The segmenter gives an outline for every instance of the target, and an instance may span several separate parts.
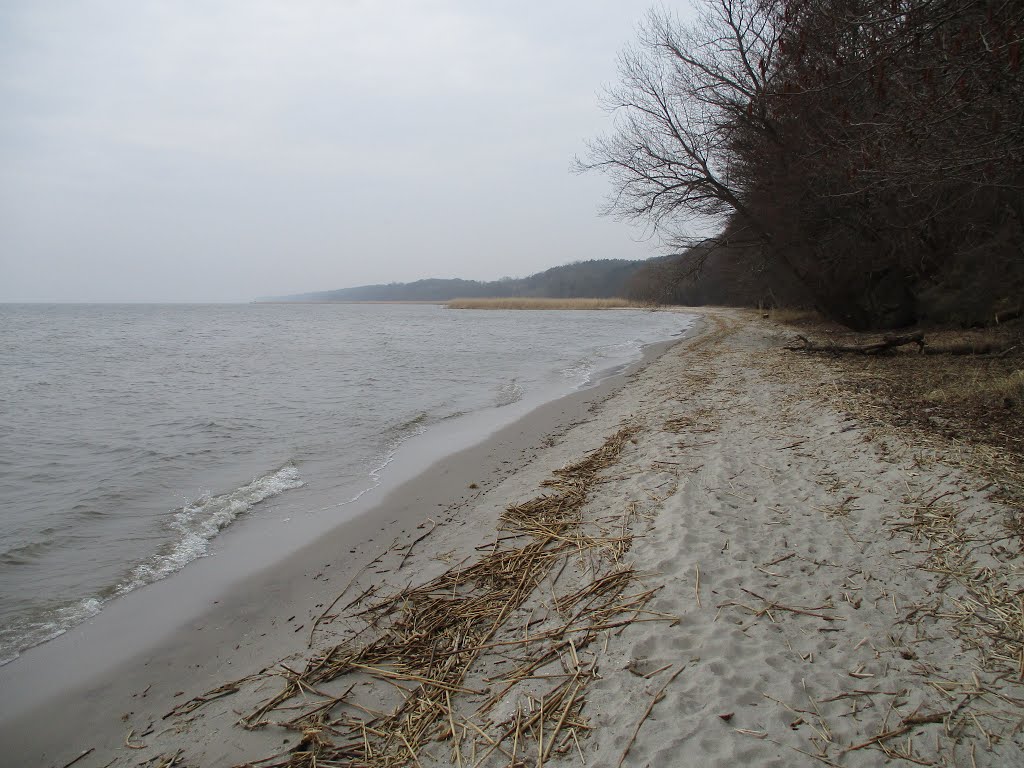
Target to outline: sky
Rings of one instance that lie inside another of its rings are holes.
[[[598,215],[610,185],[600,174],[572,174],[573,156],[585,154],[585,142],[611,127],[611,117],[598,105],[601,89],[616,79],[616,55],[632,38],[652,0],[439,0],[376,2],[353,0],[4,0],[0,10],[0,301],[225,301],[432,277],[483,279],[525,275],[564,263],[591,258],[645,258],[662,252],[644,230]]]

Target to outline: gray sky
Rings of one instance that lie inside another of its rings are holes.
[[[615,80],[615,55],[628,42],[651,0],[370,1],[168,0],[6,0],[0,11],[0,301],[225,301],[435,276],[483,279],[524,275],[555,265],[588,258],[643,258],[659,252],[643,232],[597,215],[608,185],[600,175],[572,175],[569,162],[610,120],[596,103],[600,87]]]

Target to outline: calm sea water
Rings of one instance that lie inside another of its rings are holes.
[[[167,575],[209,552],[212,540],[240,516],[258,517],[269,499],[291,493],[294,507],[329,497],[340,522],[345,505],[378,484],[403,441],[447,419],[555,398],[595,381],[604,372],[638,358],[642,345],[681,334],[691,319],[678,314],[640,311],[588,312],[455,311],[432,305],[0,305],[0,663],[97,613],[107,600]]]

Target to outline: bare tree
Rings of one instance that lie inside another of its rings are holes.
[[[606,93],[605,104],[613,114],[613,131],[592,143],[580,169],[605,171],[614,183],[607,213],[649,225],[672,247],[686,253],[701,226],[723,233],[715,244],[741,234],[761,243],[751,272],[773,263],[802,282],[820,309],[855,327],[894,326],[922,317],[982,315],[1024,289],[1024,84],[1020,71],[1024,6],[1019,0],[702,0],[702,15],[689,27],[665,11],[650,13],[636,43],[620,56],[620,83]],[[692,250],[682,262],[700,265]]]
[[[721,230],[729,217],[737,213],[754,223],[756,218],[743,199],[748,180],[736,147],[744,131],[770,136],[771,129],[764,98],[770,87],[780,30],[769,4],[750,0],[710,0],[693,26],[685,26],[666,11],[651,11],[639,32],[639,42],[619,55],[620,84],[606,92],[603,105],[614,114],[613,132],[590,143],[588,157],[577,164],[580,170],[599,170],[609,175],[615,187],[606,212],[653,226],[673,248],[694,245],[693,226]]]

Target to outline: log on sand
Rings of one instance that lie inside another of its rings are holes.
[[[797,339],[802,343],[787,346],[786,349],[794,351],[828,353],[833,354],[855,354],[872,355],[909,344],[917,344],[920,351],[924,352],[925,342],[923,332],[901,335],[887,335],[878,341],[859,344],[838,344],[834,343],[820,344],[814,342],[802,335],[797,335]]]

